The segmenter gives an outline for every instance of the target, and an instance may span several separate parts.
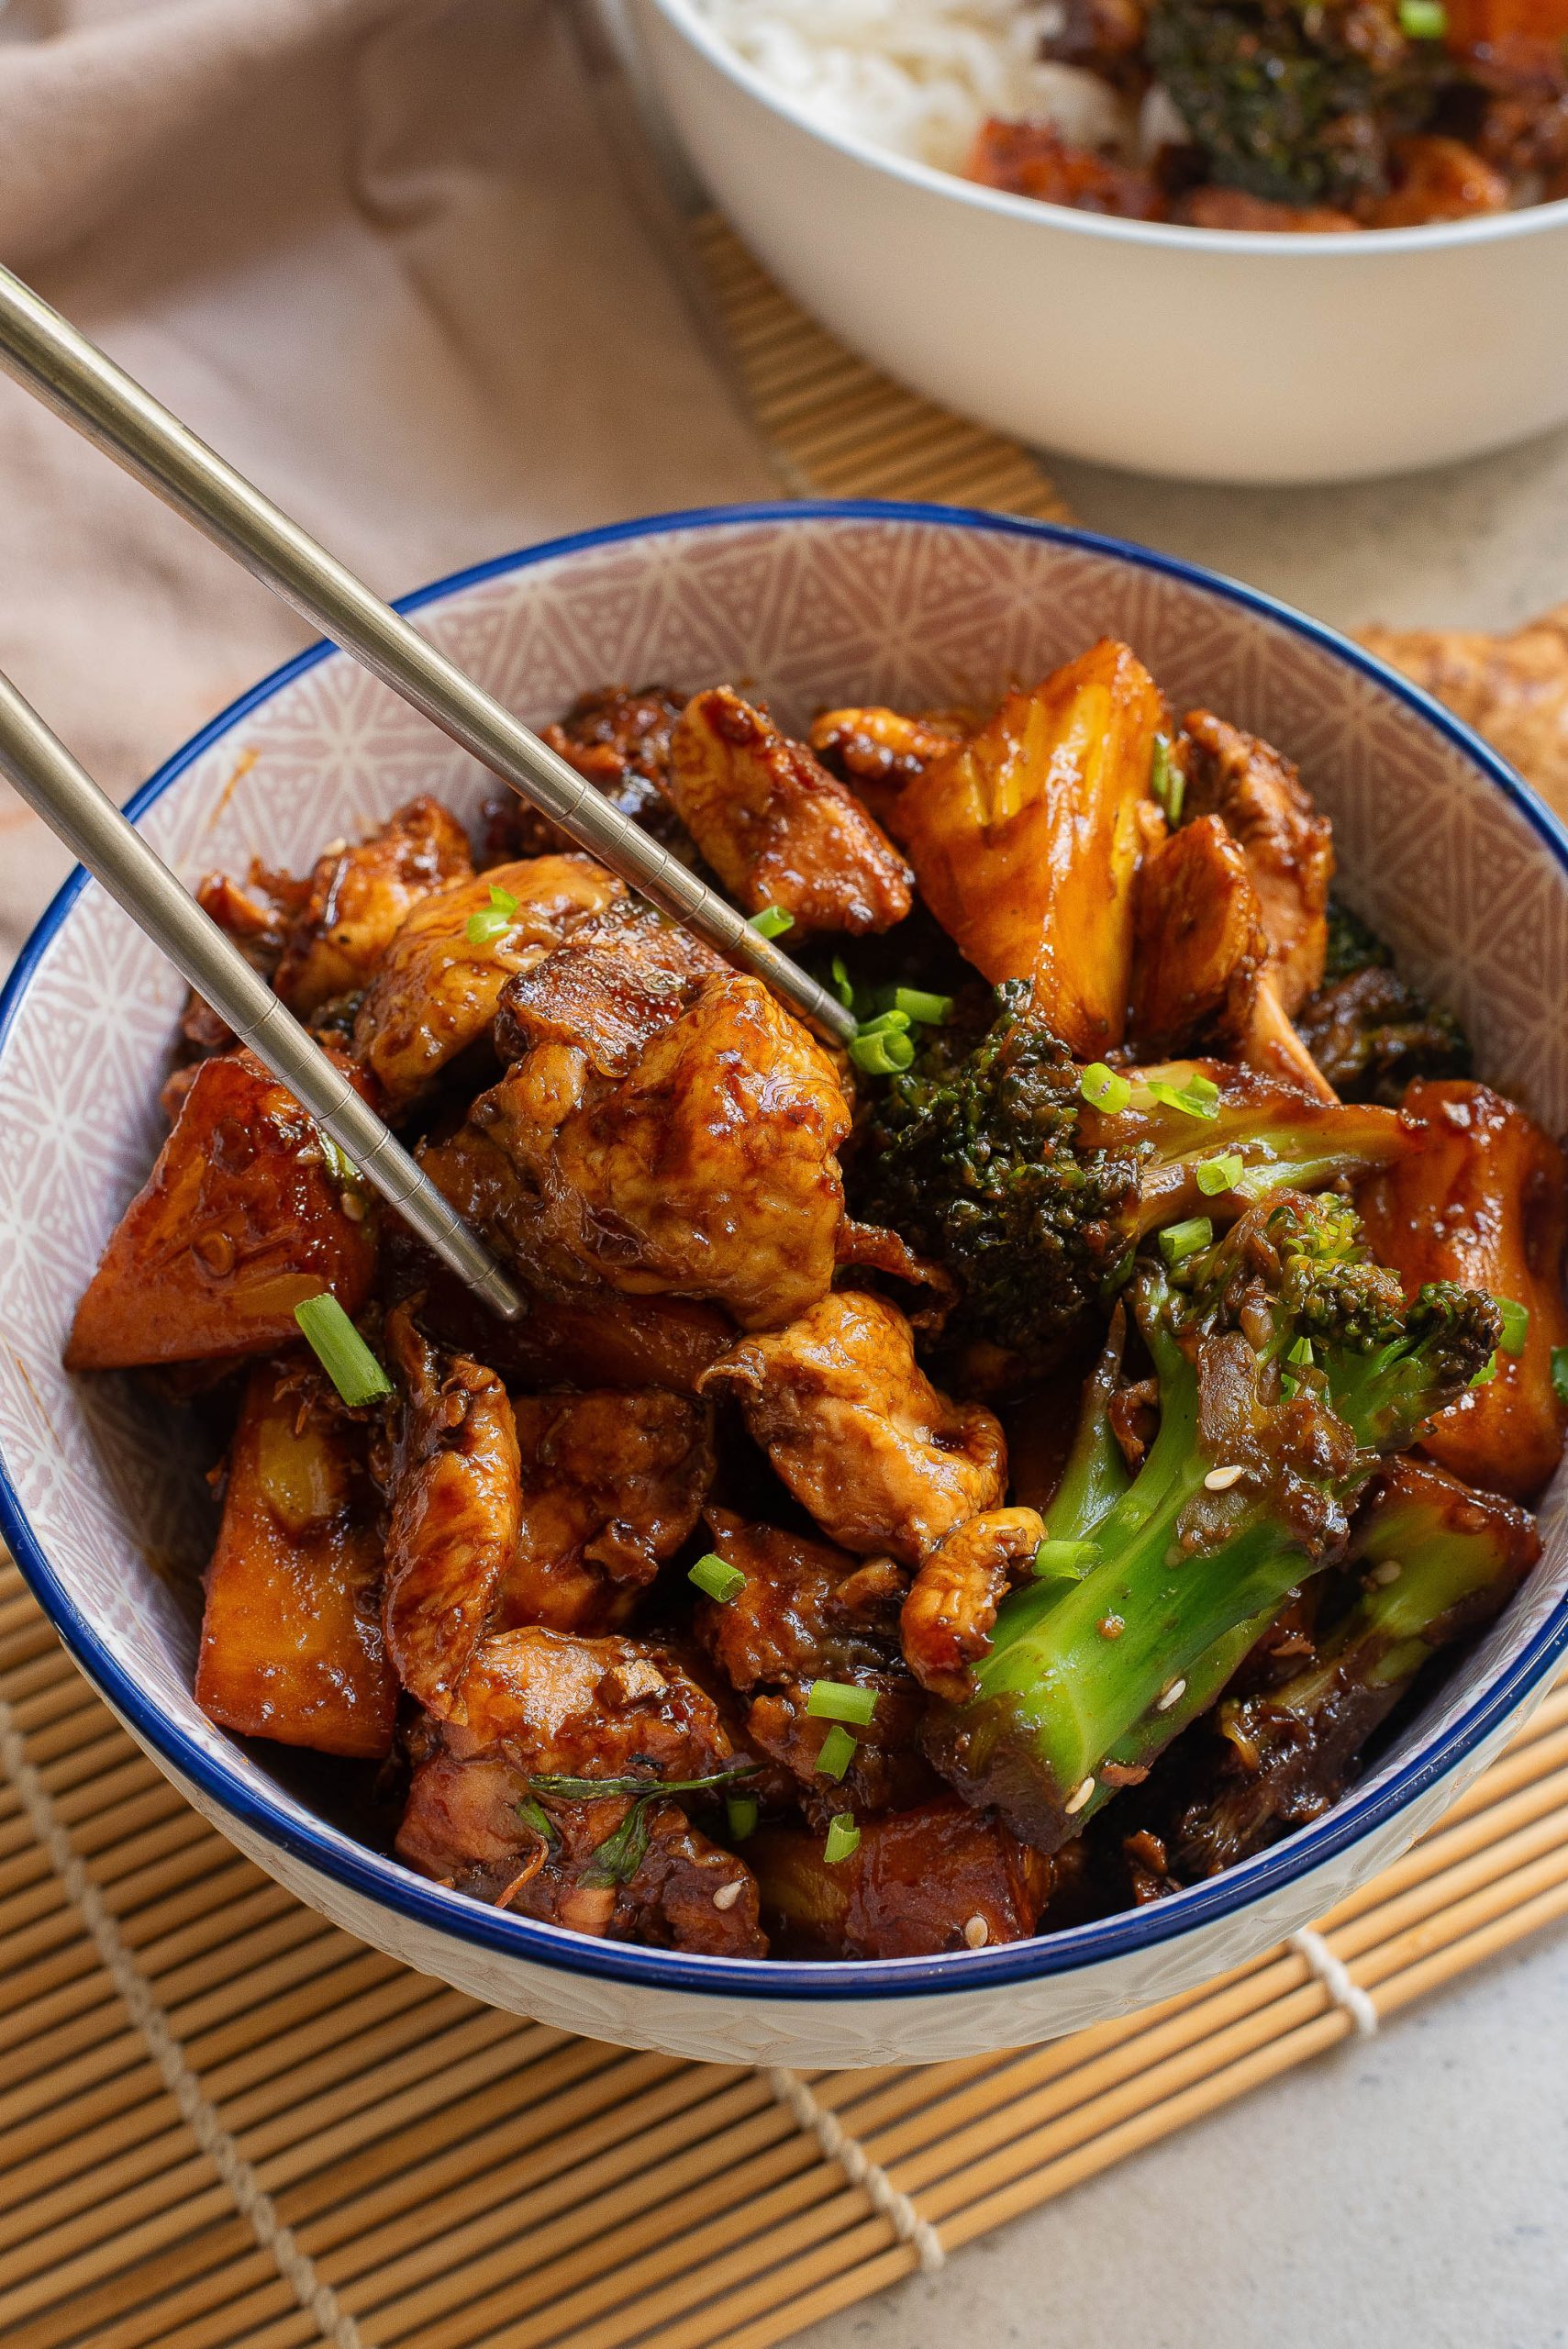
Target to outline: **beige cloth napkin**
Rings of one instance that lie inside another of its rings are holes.
[[[642,511],[770,493],[771,476],[622,192],[560,14],[542,0],[15,0],[0,19],[0,256],[387,595],[516,544]],[[0,662],[105,785],[123,797],[190,732],[307,635],[284,608],[7,380],[0,383]],[[69,860],[0,785],[0,964],[8,963]]]

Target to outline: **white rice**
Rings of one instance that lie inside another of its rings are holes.
[[[1048,119],[1069,139],[1086,146],[1128,146],[1128,115],[1114,93],[1091,73],[1040,61],[1040,37],[1061,19],[1060,0],[693,0],[694,6],[744,61],[796,102],[823,128],[848,133],[941,169],[957,170],[985,117]]]

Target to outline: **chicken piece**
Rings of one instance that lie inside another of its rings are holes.
[[[1564,1241],[1568,1234],[1568,1172],[1562,1151],[1522,1110],[1485,1085],[1462,1080],[1418,1080],[1408,1088],[1400,1117],[1415,1141],[1410,1152],[1358,1190],[1357,1202],[1373,1255],[1396,1271],[1412,1297],[1426,1281],[1451,1280],[1524,1306],[1529,1315],[1522,1352],[1498,1352],[1491,1382],[1470,1389],[1434,1420],[1422,1448],[1466,1484],[1528,1501],[1545,1485],[1559,1463],[1568,1416],[1553,1386],[1552,1353],[1568,1342],[1568,1311],[1562,1290]]]
[[[496,1621],[500,1629],[539,1624],[565,1632],[617,1630],[627,1621],[641,1592],[689,1536],[699,1517],[714,1471],[711,1415],[701,1404],[673,1393],[605,1391],[514,1397],[512,1406],[521,1461],[522,1503],[518,1542],[499,1589]]]
[[[1175,206],[1173,217],[1185,225],[1230,231],[1297,234],[1359,233],[1362,225],[1351,214],[1328,206],[1296,206],[1259,197],[1240,189],[1204,184],[1184,194]]]
[[[651,1038],[689,1008],[705,978],[728,969],[719,955],[695,934],[641,900],[620,896],[582,924],[552,952],[506,983],[495,1025],[497,1051],[508,1063],[544,1043],[573,1047],[601,1076],[628,1075]]]
[[[905,1812],[862,1821],[856,1851],[834,1865],[826,1860],[821,1838],[802,1829],[768,1826],[760,1831],[746,1846],[760,1882],[763,1915],[795,1949],[824,1957],[882,1958],[920,1956],[1019,1941],[1033,1935],[1051,1888],[1056,1864],[1018,1842],[1000,1821],[948,1795]]]
[[[1327,906],[1334,868],[1331,826],[1317,814],[1294,765],[1272,746],[1204,710],[1193,710],[1184,717],[1186,818],[1217,815],[1243,852],[1257,898],[1268,951],[1268,971],[1287,1019],[1321,985],[1328,936]]]
[[[1207,815],[1174,832],[1146,858],[1138,875],[1129,1016],[1130,1032],[1145,1051],[1175,1053],[1210,1037],[1225,1044],[1244,1034],[1251,1023],[1257,980],[1268,952],[1258,903],[1243,852],[1218,817]]]
[[[473,868],[467,835],[442,803],[425,795],[407,803],[375,832],[355,846],[339,842],[318,860],[310,877],[306,902],[295,917],[274,976],[275,990],[297,1015],[306,1015],[331,998],[364,987],[413,907],[428,896],[470,877]]]
[[[1051,123],[1042,120],[1009,120],[991,117],[981,125],[962,166],[962,176],[981,184],[1049,204],[1129,218],[1161,220],[1169,215],[1165,196],[1151,174],[1119,162],[1087,147],[1068,142]]]
[[[520,1463],[513,1412],[504,1387],[493,1373],[466,1356],[438,1357],[404,1307],[386,1319],[386,1344],[405,1396],[392,1489],[383,1613],[386,1647],[404,1686],[433,1714],[463,1719],[466,1677],[517,1548],[521,1509]]]
[[[252,1369],[229,1454],[222,1524],[208,1574],[195,1687],[196,1700],[210,1720],[236,1732],[357,1759],[380,1759],[390,1749],[397,1686],[384,1653],[377,1600],[382,1559],[377,1496],[366,1471],[366,1431],[348,1418],[322,1376],[297,1358]]]
[[[315,1122],[248,1051],[202,1063],[148,1180],[122,1218],[78,1307],[64,1357],[68,1369],[83,1370],[184,1362],[217,1355],[239,1356],[296,1340],[295,1305],[329,1289],[351,1317],[369,1294],[375,1264],[375,1221],[359,1187],[344,1188],[328,1163]]]
[[[245,885],[222,874],[207,874],[197,886],[197,901],[259,974],[271,982],[287,940],[290,925],[305,902],[309,884],[267,868],[253,859]],[[193,1052],[205,1056],[231,1050],[238,1041],[231,1028],[194,989],[188,996],[181,1025],[182,1041]]]
[[[445,1748],[459,1756],[497,1751],[531,1776],[633,1777],[649,1784],[706,1777],[737,1766],[734,1747],[716,1702],[666,1651],[615,1635],[589,1639],[534,1626],[495,1633],[482,1642],[463,1683],[463,1720],[446,1725]]]
[[[528,1291],[525,1314],[515,1323],[501,1324],[460,1280],[414,1247],[408,1256],[419,1268],[391,1294],[424,1293],[420,1320],[432,1334],[459,1352],[482,1353],[511,1390],[537,1391],[565,1386],[639,1388],[655,1387],[691,1397],[702,1374],[736,1338],[735,1324],[714,1308],[678,1298],[621,1297],[608,1288],[584,1290],[561,1300]],[[455,1202],[475,1225],[485,1226],[494,1202],[482,1182]],[[451,1156],[431,1150],[424,1157],[451,1197]],[[492,1160],[516,1189],[517,1176],[508,1161],[492,1148]],[[484,1169],[459,1153],[458,1158],[471,1178]]]
[[[887,1671],[898,1662],[898,1610],[906,1586],[905,1575],[889,1562],[865,1564],[839,1549],[744,1519],[732,1511],[710,1507],[707,1515],[718,1556],[745,1575],[745,1584],[729,1601],[698,1600],[692,1620],[696,1638],[736,1689],[745,1695],[764,1685],[806,1684],[816,1678],[840,1679]]]
[[[406,1863],[492,1905],[597,1937],[733,1957],[765,1957],[768,1944],[760,1929],[757,1882],[744,1861],[702,1836],[674,1801],[640,1802],[625,1795],[550,1808],[548,1840],[518,1809],[525,1802],[536,1812],[525,1774],[496,1756],[461,1761],[437,1752],[417,1767],[396,1849]],[[627,1829],[634,1811],[639,1851],[627,1854]]]
[[[509,1157],[520,1181],[509,1208],[516,1247],[536,1280],[562,1293],[603,1283],[631,1295],[670,1294],[716,1301],[744,1329],[779,1325],[805,1310],[829,1288],[844,1202],[836,1152],[849,1131],[850,1113],[831,1060],[760,982],[727,973],[705,980],[689,1009],[651,1039],[629,1074],[617,1080],[592,1074],[584,1053],[570,1044],[539,1045],[473,1106],[470,1125]]]
[[[1361,210],[1364,225],[1372,228],[1396,228],[1498,212],[1507,208],[1510,192],[1507,178],[1473,148],[1451,137],[1415,136],[1396,142],[1393,151],[1395,183],[1389,194],[1370,200]]]
[[[507,980],[543,956],[579,923],[625,894],[624,885],[589,858],[573,855],[542,857],[495,868],[424,897],[408,914],[386,951],[358,1010],[354,1030],[354,1052],[383,1088],[386,1115],[395,1119],[414,1105],[457,1054],[486,1037]],[[475,942],[467,933],[470,920],[493,909],[492,890],[502,891],[517,904],[504,929]]]
[[[1365,647],[1436,696],[1487,739],[1561,815],[1568,815],[1568,606],[1567,602],[1509,634],[1451,630],[1394,630],[1374,625],[1360,632]]]
[[[906,784],[898,799],[895,830],[911,857],[922,896],[967,958],[993,982],[1031,977],[1040,1018],[1082,1058],[1092,1059],[1123,1038],[1132,946],[1134,876],[1143,841],[1154,740],[1165,719],[1162,698],[1151,676],[1127,647],[1106,640],[1028,694],[1014,692],[975,736]]]
[[[662,684],[639,686],[607,685],[582,695],[562,720],[540,728],[541,738],[620,811],[688,863],[695,861],[695,848],[661,787],[668,768],[670,733],[685,699]],[[567,851],[573,844],[560,829],[510,791],[485,806],[485,845],[495,862]]]
[[[1000,1502],[1006,1486],[1006,1447],[996,1417],[981,1403],[954,1403],[931,1385],[915,1361],[913,1332],[898,1308],[878,1297],[846,1290],[828,1295],[777,1334],[743,1338],[703,1376],[703,1394],[734,1397],[783,1481],[834,1542],[856,1553],[886,1553],[913,1566],[954,1526]]]
[[[1247,1065],[1267,1078],[1284,1080],[1307,1090],[1327,1105],[1338,1102],[1332,1086],[1318,1066],[1305,1040],[1282,1008],[1273,973],[1266,969],[1259,975],[1253,997],[1251,1015],[1241,1041],[1242,1056]]]
[[[786,738],[765,715],[726,686],[694,696],[671,737],[668,793],[700,850],[728,892],[749,914],[776,906],[791,916],[797,932],[832,931],[861,935],[885,930],[906,918],[912,904],[911,877],[903,861],[870,815],[806,747]]]
[[[912,717],[884,707],[838,708],[821,713],[809,729],[809,745],[829,772],[841,778],[884,826],[904,785],[950,751],[973,729],[971,721],[961,716],[935,712]]]
[[[718,1554],[746,1576],[743,1586],[725,1603],[700,1599],[693,1616],[696,1638],[734,1687],[750,1699],[744,1731],[745,1744],[774,1764],[821,1824],[847,1804],[860,1813],[908,1805],[934,1789],[939,1783],[918,1747],[927,1704],[906,1673],[898,1644],[898,1609],[906,1587],[906,1575],[889,1558],[861,1562],[836,1549],[711,1508],[708,1514]],[[823,1775],[818,1762],[834,1724],[808,1711],[810,1684],[817,1679],[848,1682],[875,1690],[873,1720],[853,1731],[853,1760],[838,1778]]]
[[[971,1667],[989,1653],[997,1610],[1009,1587],[1028,1575],[1046,1528],[1040,1513],[1030,1508],[995,1508],[959,1524],[924,1558],[902,1609],[901,1627],[904,1653],[912,1672],[925,1688],[950,1703],[962,1704],[973,1691]]]

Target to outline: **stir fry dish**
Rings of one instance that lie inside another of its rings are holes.
[[[1212,710],[1174,710],[1131,648],[1106,640],[990,710],[824,709],[800,741],[731,685],[595,692],[549,730],[562,754],[837,989],[857,1029],[840,1050],[511,800],[489,807],[479,841],[428,796],[295,876],[261,868],[205,883],[202,900],[516,1275],[528,1310],[504,1326],[436,1264],[205,1003],[190,1002],[164,1099],[171,1130],[78,1306],[66,1359],[76,1371],[134,1370],[210,1434],[221,1513],[206,1583],[195,1693],[215,1724],[311,1756],[313,1800],[373,1820],[406,1866],[473,1899],[583,1933],[727,1956],[895,1957],[1001,1945],[1170,1895],[1260,1851],[1329,1809],[1537,1561],[1536,1499],[1568,1428],[1564,1158],[1526,1111],[1472,1074],[1467,1038],[1336,896],[1332,831],[1289,759]]]
[[[1094,77],[1103,95],[1094,108],[1075,91],[1073,114],[1124,124],[1119,139],[1077,144],[1062,118],[986,119],[964,167],[978,183],[1074,208],[1224,229],[1348,233],[1460,219],[1568,196],[1568,6],[1563,0],[1063,0],[1041,49],[1047,61]]]

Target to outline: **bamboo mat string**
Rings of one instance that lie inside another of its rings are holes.
[[[1300,1954],[1338,2007],[1349,2016],[1358,2035],[1366,2038],[1373,2037],[1379,2030],[1379,2015],[1371,1996],[1353,1978],[1348,1968],[1318,1932],[1306,1927],[1289,1935],[1287,1943]]]
[[[30,1759],[11,1702],[0,1694],[0,1771],[16,1791],[32,1831],[83,1921],[101,1962],[153,2056],[158,2072],[204,2154],[223,2181],[252,2232],[333,2349],[368,2349],[357,2324],[318,2274],[204,2092],[123,1939],[108,1907],[76,1851],[39,1772]]]
[[[768,2067],[762,2075],[773,2096],[786,2108],[802,2132],[815,2138],[826,2157],[839,2165],[852,2184],[862,2188],[877,2210],[888,2220],[897,2240],[915,2248],[921,2272],[935,2273],[946,2265],[946,2253],[938,2230],[919,2213],[911,2197],[901,2190],[857,2138],[845,2129],[836,2113],[821,2104],[800,2074],[783,2067]]]

